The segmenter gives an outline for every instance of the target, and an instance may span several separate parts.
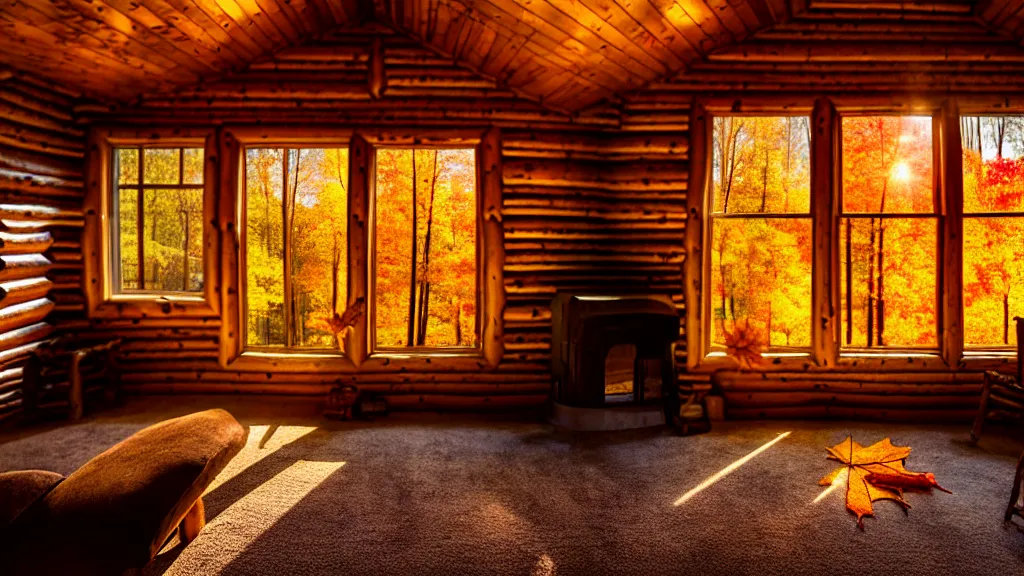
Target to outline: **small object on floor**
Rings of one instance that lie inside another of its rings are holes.
[[[353,410],[359,395],[359,389],[353,385],[348,384],[337,386],[331,389],[328,396],[328,403],[324,413],[325,417],[343,420],[350,420],[354,418]]]
[[[724,421],[724,399],[720,396],[710,395],[705,398],[705,405],[709,420],[713,421]]]
[[[371,419],[377,416],[386,416],[388,412],[387,402],[382,398],[373,393],[364,392],[359,395],[356,403],[355,410],[357,418]]]
[[[906,510],[911,507],[903,498],[903,490],[929,491],[933,488],[949,493],[937,483],[933,474],[910,472],[904,466],[904,462],[911,452],[911,448],[894,446],[888,437],[866,448],[854,442],[852,436],[833,447],[825,449],[829,452],[828,458],[844,464],[818,482],[825,487],[846,480],[846,508],[857,515],[858,526],[863,529],[863,517],[873,515],[872,502],[885,499],[894,500]]]

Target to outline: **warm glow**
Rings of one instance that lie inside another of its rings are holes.
[[[811,502],[815,504],[826,498],[831,493],[841,486],[845,485],[847,477],[848,470],[844,468],[832,482],[829,487],[825,489]]]
[[[532,571],[530,576],[554,576],[556,573],[555,564],[552,558],[547,554],[542,554],[539,558]]]
[[[777,437],[756,449],[705,480],[696,487],[689,491],[673,503],[674,506],[678,506],[684,503],[700,492],[714,484],[778,442],[789,436],[792,433],[788,431],[778,435]]]
[[[322,482],[343,466],[345,462],[324,462],[299,460],[237,501],[209,522],[197,539],[185,548],[164,574],[168,576],[190,574],[218,575]]]
[[[245,447],[229,463],[208,487],[205,493],[209,493],[250,467],[285,446],[316,430],[316,427],[306,426],[278,426],[273,429],[267,425],[254,425],[249,428],[249,433]]]
[[[892,169],[892,178],[897,181],[902,182],[906,182],[910,180],[912,176],[910,168],[905,162],[897,162]]]

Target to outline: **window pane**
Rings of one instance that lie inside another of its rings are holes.
[[[1024,316],[1024,218],[1003,217],[999,218],[964,218],[964,340],[966,346],[989,346],[1016,345],[1016,336],[1013,321],[1014,316]]]
[[[811,293],[812,285],[811,218],[787,219],[756,218],[732,219],[718,218],[712,222],[711,305],[711,343],[724,346],[726,335],[734,330],[736,325],[754,328],[763,345],[770,334],[770,346],[809,347],[811,342]]]
[[[937,222],[931,218],[874,219],[870,218],[842,218],[840,233],[841,287],[843,305],[841,342],[843,346],[937,347]]]
[[[1024,211],[1024,117],[1008,116],[1004,117],[965,117],[961,119],[964,183],[964,209],[966,213],[977,212]]]
[[[135,148],[122,148],[117,150],[118,158],[118,170],[119,174],[118,179],[119,184],[138,184],[138,159],[139,149]]]
[[[179,161],[180,149],[154,149],[143,149],[144,159],[144,184],[179,184],[180,165]]]
[[[842,200],[844,212],[914,213],[934,213],[933,182],[932,121],[930,117],[873,116],[869,117],[847,117],[842,119]]]
[[[712,194],[715,213],[809,213],[810,204],[809,117],[715,117],[713,137]]]
[[[146,189],[143,197],[144,205],[143,240],[145,289],[157,291],[201,291],[203,287],[202,247],[203,191],[199,189],[183,190]]]
[[[283,151],[279,149],[248,149],[246,153],[246,291],[247,319],[246,344],[258,346],[285,346],[283,266],[283,222],[282,205]]]
[[[476,248],[477,219],[476,210],[476,171],[474,150],[417,150],[414,157],[412,149],[382,149],[377,151],[376,165],[375,232],[376,252],[375,301],[376,345],[384,347],[407,346],[476,346]],[[414,203],[413,184],[416,180]]]
[[[138,289],[138,270],[137,191],[129,188],[118,189],[118,198],[117,203],[119,230],[119,243],[121,290],[130,289]]]
[[[203,170],[204,150],[200,148],[188,148],[183,150],[184,156],[183,169],[184,167],[183,180],[184,184],[203,184]]]
[[[292,327],[295,345],[305,347],[336,348],[335,336],[328,323],[335,313],[343,313],[347,305],[347,285],[348,149],[302,149],[289,151],[289,205],[294,207],[294,214],[291,219],[292,281]]]

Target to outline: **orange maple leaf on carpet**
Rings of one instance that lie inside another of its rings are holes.
[[[863,529],[863,516],[873,516],[872,502],[887,499],[895,501],[906,510],[911,506],[902,498],[905,489],[928,491],[933,488],[949,492],[938,485],[933,474],[909,472],[904,466],[904,461],[911,452],[911,448],[894,446],[888,437],[866,448],[853,441],[852,436],[833,447],[825,449],[829,452],[828,458],[845,464],[822,479],[819,484],[830,485],[839,480],[845,471],[847,509],[857,515],[858,526]]]

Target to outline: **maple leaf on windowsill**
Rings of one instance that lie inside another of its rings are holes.
[[[363,314],[365,306],[365,299],[360,297],[340,315],[336,311],[333,316],[325,320],[335,336],[337,348],[342,352],[346,351],[345,341],[348,334],[352,329],[357,321]]]
[[[894,500],[906,510],[911,507],[903,498],[904,490],[930,491],[931,487],[949,493],[937,483],[933,474],[910,472],[904,466],[904,461],[911,452],[911,448],[894,446],[888,437],[866,448],[852,440],[852,436],[833,447],[825,449],[829,452],[828,458],[845,464],[822,479],[818,484],[831,485],[845,475],[847,509],[857,515],[858,526],[863,530],[863,517],[873,515],[872,502],[885,499]]]

